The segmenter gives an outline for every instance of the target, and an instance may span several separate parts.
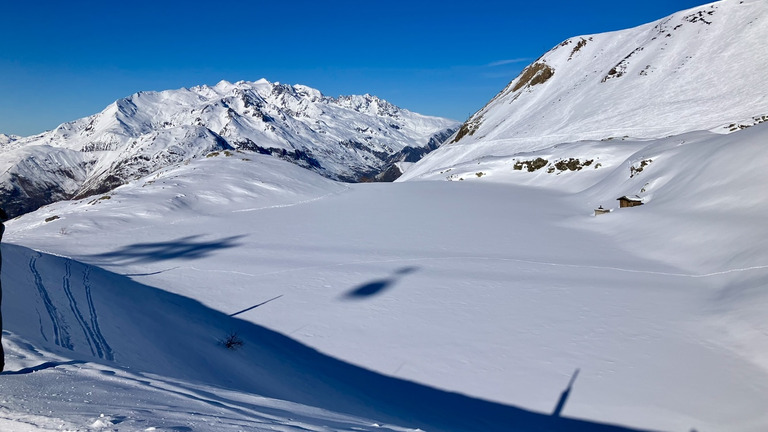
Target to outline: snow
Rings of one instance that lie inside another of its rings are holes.
[[[9,214],[18,215],[53,201],[47,191],[55,189],[55,199],[66,199],[102,192],[176,163],[202,157],[213,151],[246,150],[270,154],[316,171],[329,178],[354,181],[375,176],[397,161],[401,151],[434,146],[434,138],[449,133],[457,126],[455,121],[409,112],[371,95],[332,98],[323,96],[318,90],[299,85],[292,86],[260,80],[256,82],[220,82],[213,87],[203,86],[158,92],[140,92],[112,103],[100,113],[61,125],[54,130],[34,137],[0,137],[0,189],[13,198],[4,202]],[[67,155],[57,159],[53,168],[37,169],[33,154],[47,155],[54,152]]]
[[[728,135],[701,132],[655,141],[621,142],[624,151],[600,168],[554,174],[513,170],[496,160],[478,168],[490,174],[461,181],[344,185],[284,162],[256,154],[212,157],[183,164],[114,190],[107,198],[56,203],[8,223],[4,246],[4,306],[8,371],[54,362],[64,365],[3,378],[4,418],[35,423],[44,431],[60,422],[78,430],[94,430],[98,421],[123,431],[185,427],[195,430],[236,430],[245,426],[319,430],[375,429],[373,425],[429,430],[506,430],[513,424],[526,431],[563,420],[561,431],[610,424],[653,430],[761,431],[768,422],[768,358],[763,311],[768,299],[760,289],[768,277],[764,222],[768,207],[753,199],[764,182],[762,148],[768,128],[762,125]],[[593,217],[593,208],[614,206],[616,197],[636,193],[645,186],[646,205]],[[576,368],[581,370],[560,417],[550,416]],[[246,342],[239,351],[227,351],[219,343],[233,329]],[[552,149],[576,154],[599,143],[577,143]],[[654,160],[631,179],[629,166],[648,157]],[[84,389],[108,396],[88,398]]]
[[[9,144],[14,141],[19,139],[21,137],[14,135],[8,135],[0,133],[0,145],[4,146]]]
[[[312,115],[319,94],[306,87],[256,82],[221,83],[182,91],[137,94],[96,115],[32,139],[6,139],[3,159],[45,187],[58,179],[34,174],[67,165],[74,181],[110,164],[94,155],[118,151],[122,128],[143,130],[134,144],[153,155],[126,185],[82,200],[56,202],[8,222],[3,244],[3,303],[6,370],[0,377],[0,428],[4,431],[228,431],[251,430],[308,431],[620,431],[639,430],[757,432],[768,427],[768,292],[767,202],[761,199],[767,179],[765,85],[752,75],[726,82],[718,78],[738,64],[764,64],[765,53],[738,49],[764,40],[766,2],[726,0],[686,11],[637,29],[571,40],[542,57],[556,72],[547,82],[514,90],[515,81],[473,119],[483,119],[475,132],[408,166],[404,181],[391,184],[343,184],[282,160],[245,150],[216,151],[208,157],[174,157],[210,151],[212,132],[189,125],[147,127],[166,108],[225,97],[234,110],[246,107],[242,92],[274,97],[281,107]],[[336,98],[334,104],[386,118],[402,111],[370,95]],[[101,148],[89,152],[59,144],[76,142],[91,122]],[[370,125],[356,116],[338,114],[328,133]],[[643,206],[617,209],[620,196],[640,196]],[[244,342],[234,351],[223,346],[228,336]],[[302,116],[285,123],[300,134]],[[208,124],[227,125],[217,110]],[[692,91],[691,83],[712,83],[708,89]],[[727,62],[712,60],[719,54],[734,56]],[[613,211],[596,218],[598,205]],[[214,112],[217,101],[200,110]]]
[[[482,109],[470,117],[466,124],[473,125],[474,132],[455,137],[437,151],[427,156],[421,164],[403,175],[402,180],[430,177],[461,162],[470,162],[493,156],[505,156],[544,149],[563,142],[628,138],[641,139],[657,139],[692,131],[716,129],[727,133],[733,124],[753,124],[768,113],[768,83],[752,70],[768,69],[768,51],[757,48],[768,36],[768,1],[724,0],[676,13],[658,21],[627,30],[570,38],[545,54],[533,64],[546,65],[554,71],[549,79],[534,85],[523,85],[525,73],[515,79]]]

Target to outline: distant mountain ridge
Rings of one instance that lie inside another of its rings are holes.
[[[483,108],[469,118],[447,144],[407,172],[404,179],[429,175],[472,160],[540,150],[559,143],[622,138],[656,139],[697,130],[713,130],[726,133],[761,122],[768,113],[768,82],[757,71],[768,69],[768,50],[764,50],[764,42],[768,37],[768,2],[761,0],[724,0],[676,13],[652,23],[626,30],[571,38],[554,47],[526,68]]]
[[[140,92],[112,103],[100,113],[60,125],[53,130],[36,136],[22,138],[3,135],[0,139],[0,189],[4,206],[15,216],[51,202],[105,192],[132,179],[144,176],[164,167],[215,152],[253,151],[290,161],[332,179],[352,182],[373,179],[384,172],[390,180],[400,174],[395,165],[402,161],[414,162],[435,148],[458,128],[458,122],[413,113],[372,95],[326,97],[319,91],[306,86],[271,83],[264,79],[254,82],[221,82],[214,86],[203,86],[158,92]]]
[[[0,133],[0,145],[4,145],[8,144],[13,141],[17,140],[21,137],[13,135],[8,135]]]

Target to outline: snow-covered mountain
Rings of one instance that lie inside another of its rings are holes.
[[[13,135],[8,135],[0,133],[0,146],[3,146],[8,144],[14,141],[19,139],[20,137]]]
[[[768,119],[768,81],[756,71],[768,70],[768,50],[764,49],[764,41],[768,39],[768,2],[761,0],[725,0],[676,13],[658,21],[627,30],[571,38],[558,45],[530,65],[482,109],[470,117],[447,143],[407,173],[404,178],[440,176],[440,172],[462,163],[542,149],[564,142],[629,138],[659,138],[696,130],[714,130],[727,133]]]
[[[414,162],[435,148],[458,127],[455,121],[412,113],[371,95],[328,97],[307,86],[271,83],[263,79],[255,82],[221,82],[214,86],[204,86],[159,92],[141,92],[115,102],[98,114],[60,125],[52,131],[28,138],[4,137],[0,141],[0,188],[5,198],[3,204],[10,214],[19,214],[57,200],[100,193],[162,168],[216,152],[227,154],[238,151],[253,152],[272,155],[310,169],[330,178],[345,181],[359,181],[383,174],[392,179],[394,167],[401,161]]]

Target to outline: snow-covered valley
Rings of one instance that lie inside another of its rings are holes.
[[[56,431],[59,422],[71,430],[260,430],[372,430],[410,428],[430,430],[594,430],[604,424],[652,430],[761,430],[768,422],[763,406],[768,402],[768,356],[763,315],[768,296],[760,290],[768,274],[764,221],[767,205],[752,198],[765,181],[759,152],[768,130],[763,124],[728,136],[706,133],[635,145],[635,152],[655,148],[654,162],[631,178],[630,159],[606,167],[551,175],[508,169],[458,182],[413,182],[347,185],[330,181],[286,162],[256,154],[207,158],[166,170],[100,197],[57,203],[7,223],[3,276],[7,371],[30,371],[3,379],[3,417]],[[653,199],[636,208],[616,209],[615,198],[652,183]],[[576,368],[580,371],[560,416],[550,416]],[[234,331],[245,343],[239,350],[227,350],[219,343]],[[94,427],[101,413],[112,419],[112,426]],[[592,215],[598,203],[614,210],[606,215]],[[524,176],[540,176],[538,184],[525,184]],[[39,367],[50,361],[63,366]]]

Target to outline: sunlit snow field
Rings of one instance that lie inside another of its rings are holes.
[[[759,431],[768,423],[768,362],[764,283],[768,277],[765,219],[768,209],[759,199],[766,160],[755,151],[765,141],[767,128],[759,126],[727,136],[700,133],[654,142],[629,142],[598,170],[549,175],[512,170],[501,158],[469,169],[463,180],[350,185],[332,182],[300,168],[267,157],[243,153],[198,160],[82,201],[57,203],[7,223],[3,249],[3,305],[7,372],[0,379],[2,430],[405,430],[538,430],[561,418],[587,420],[560,424],[562,430],[595,430],[597,423],[656,430]],[[616,198],[645,188],[648,200],[641,208],[617,209]],[[576,369],[580,371],[559,416],[551,416]],[[630,179],[629,165],[647,157],[655,159],[648,169]],[[219,341],[234,332],[245,342],[239,350],[226,350]],[[550,151],[577,154],[599,144],[580,143]],[[607,215],[593,216],[598,204],[615,210]]]

